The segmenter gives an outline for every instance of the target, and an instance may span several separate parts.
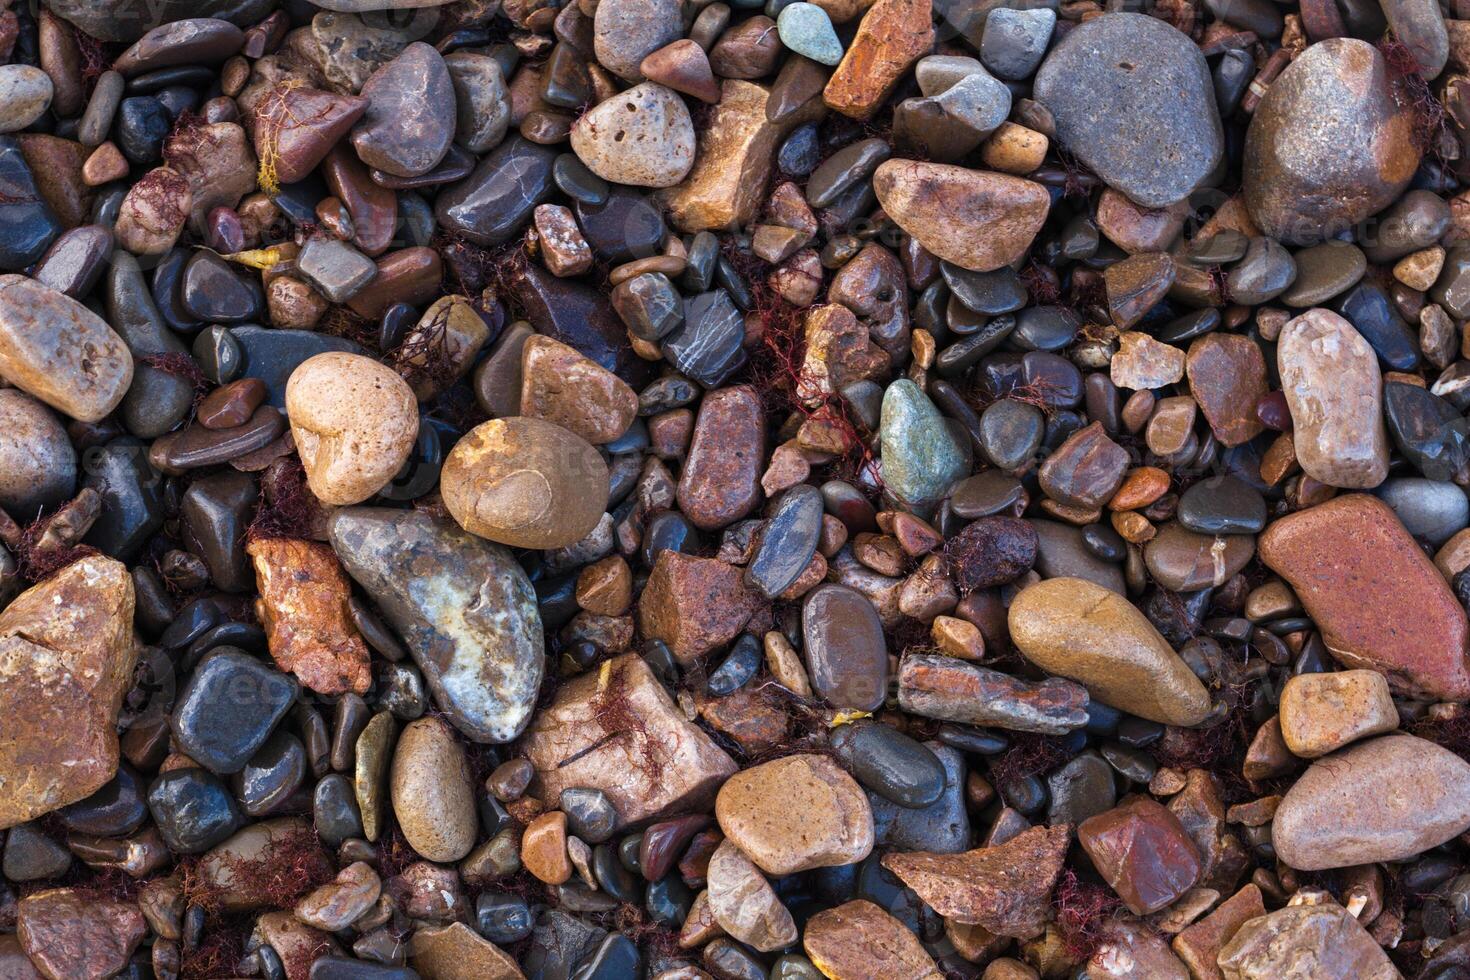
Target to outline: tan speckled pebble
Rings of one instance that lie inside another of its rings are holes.
[[[285,400],[292,431],[312,492],[326,504],[349,505],[366,500],[388,483],[407,461],[418,434],[418,405],[408,384],[395,371],[370,358],[352,353],[330,352],[311,357],[296,368],[287,384]]]
[[[1283,688],[1280,700],[1280,721],[1283,738],[1293,754],[1305,758],[1319,757],[1361,738],[1394,730],[1398,727],[1399,719],[1386,678],[1376,670],[1358,669],[1324,673],[1305,674],[1289,678]]]
[[[478,829],[474,790],[464,750],[449,726],[438,717],[423,717],[409,724],[399,738],[392,763],[390,786],[393,808],[405,837],[414,850],[429,860],[444,863],[462,859],[473,847]]]
[[[716,815],[723,833],[766,873],[779,876],[821,867],[844,865],[863,860],[872,850],[874,839],[873,815],[866,795],[853,778],[825,755],[794,755],[757,765],[734,775],[722,787],[716,801]]]
[[[443,464],[440,490],[446,507],[454,519],[469,532],[512,547],[550,549],[576,544],[594,529],[605,511],[609,482],[607,466],[594,448],[579,436],[553,423],[524,416],[484,422],[460,439]]]

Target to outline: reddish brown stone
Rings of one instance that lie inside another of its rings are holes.
[[[270,653],[281,669],[295,674],[307,688],[322,694],[365,693],[372,683],[368,648],[349,618],[348,603],[351,593],[349,581],[330,545],[318,542],[284,538],[250,540],[246,548],[254,563],[261,598],[256,601],[256,611],[267,632]]]
[[[930,52],[934,42],[932,0],[878,0],[862,18],[856,34],[823,91],[823,100],[828,107],[856,119],[865,120],[873,115],[902,77],[919,58]]]
[[[264,382],[257,378],[244,378],[227,384],[210,393],[200,404],[195,419],[204,427],[210,429],[224,429],[246,424],[258,406],[264,402],[267,392]]]
[[[705,733],[684,718],[643,660],[633,653],[613,659],[561,686],[551,704],[539,713],[523,740],[524,752],[538,772],[530,790],[541,799],[557,801],[563,789],[575,787],[601,789],[609,797],[623,825],[658,819],[669,813],[686,812],[708,806],[720,784],[738,769],[734,761],[714,744]]]
[[[520,411],[522,415],[555,423],[595,445],[611,442],[624,434],[637,416],[638,397],[629,385],[610,371],[565,344],[549,337],[537,335],[527,340],[522,350]]]
[[[291,184],[303,179],[314,170],[327,154],[352,128],[368,108],[368,100],[354,95],[342,95],[284,82],[263,97],[252,114],[254,143],[260,156],[262,172],[269,181],[279,185]]]
[[[716,731],[730,738],[750,757],[783,745],[790,731],[790,718],[775,700],[752,691],[749,686],[722,697],[714,698],[700,696],[695,700],[701,718]]]
[[[759,595],[745,586],[741,569],[718,560],[694,557],[668,549],[661,552],[638,603],[639,625],[645,637],[664,641],[680,661],[689,661],[734,639],[759,605]]]
[[[1038,474],[1041,487],[1048,496],[1062,503],[1081,508],[1099,507],[1110,499],[1120,486],[1129,463],[1128,453],[1109,438],[1101,423],[1095,421],[1067,438],[1043,463]]]
[[[1260,539],[1260,559],[1289,583],[1320,630],[1330,652],[1348,667],[1376,669],[1386,674],[1394,691],[1414,697],[1449,701],[1470,699],[1470,670],[1465,659],[1470,630],[1465,611],[1441,575],[1389,507],[1378,498],[1363,494],[1348,494],[1271,523]]]
[[[521,860],[526,869],[539,880],[552,885],[559,885],[569,881],[573,872],[568,853],[567,836],[567,818],[564,812],[558,810],[542,814],[530,822],[523,834],[521,844]]]
[[[700,529],[708,531],[719,529],[750,514],[760,502],[762,493],[759,481],[765,456],[765,416],[759,397],[752,388],[742,386],[714,391],[705,396],[701,404],[688,455],[682,472],[677,494],[680,510]]]
[[[38,971],[49,980],[73,980],[84,977],[109,977],[121,972],[127,965],[130,956],[148,932],[145,920],[135,904],[107,900],[69,888],[57,888],[34,893],[21,900],[17,909],[17,934],[22,947]]]
[[[439,295],[443,268],[439,253],[431,248],[416,246],[390,253],[378,260],[376,277],[362,290],[351,298],[347,305],[353,312],[370,319],[378,318],[388,306],[399,302],[416,305],[425,303]]]
[[[1199,853],[1177,818],[1165,807],[1148,797],[1132,796],[1115,808],[1085,820],[1078,828],[1078,839],[1099,873],[1135,914],[1142,915],[1156,911],[1172,903],[1196,883],[1201,869]]]
[[[1029,571],[1036,558],[1038,543],[1037,533],[1028,521],[1007,516],[992,516],[978,519],[964,528],[948,542],[945,553],[950,563],[955,586],[963,592],[1007,584]]]
[[[939,914],[963,923],[979,925],[993,934],[1028,939],[1042,930],[1048,918],[1051,892],[1062,869],[1070,839],[1070,825],[1064,824],[1053,827],[1032,827],[1001,845],[952,854],[917,852],[888,854],[882,858],[881,865],[898,876]]]
[[[1235,446],[1248,441],[1263,431],[1264,427],[1256,418],[1256,405],[1268,390],[1264,357],[1258,344],[1248,336],[1214,331],[1191,343],[1186,359],[1186,370],[1191,392],[1219,442],[1226,446]]]
[[[1153,252],[1133,255],[1109,266],[1104,272],[1108,306],[1113,322],[1120,330],[1126,330],[1141,320],[1144,315],[1166,295],[1175,278],[1174,262],[1167,253]]]

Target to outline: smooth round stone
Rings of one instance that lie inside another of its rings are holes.
[[[221,774],[238,772],[264,743],[297,694],[298,686],[294,679],[235,649],[227,647],[201,661],[181,693],[172,720],[172,729],[182,751],[198,762]]]
[[[880,429],[884,481],[889,492],[910,506],[919,506],[939,500],[969,469],[968,453],[947,422],[920,388],[912,380],[900,379],[889,385],[883,396]]]
[[[326,504],[345,505],[360,503],[379,491],[399,473],[411,455],[419,432],[419,413],[413,391],[397,372],[371,358],[344,352],[326,352],[307,359],[293,371],[286,387],[286,407],[293,435],[313,494]]]
[[[0,506],[21,522],[28,522],[38,516],[42,508],[56,505],[71,497],[76,485],[78,467],[76,453],[59,418],[43,404],[18,389],[0,389]]]
[[[614,186],[609,189],[606,200],[601,205],[578,201],[574,207],[577,222],[597,259],[617,265],[658,254],[667,229],[660,211],[651,204],[651,199],[642,193],[626,187]],[[603,364],[611,370],[613,365]]]
[[[719,697],[729,695],[752,680],[759,668],[763,655],[760,642],[753,636],[744,633],[736,642],[731,651],[710,674],[706,687],[709,694]]]
[[[1015,329],[1009,334],[1013,344],[1023,350],[1036,351],[1059,351],[1071,344],[1081,326],[1079,317],[1070,310],[1057,306],[1032,306],[1017,312]]]
[[[1369,260],[1377,264],[1389,264],[1413,252],[1432,246],[1439,241],[1451,224],[1452,215],[1449,203],[1435,192],[1425,189],[1411,189],[1375,217],[1373,232],[1362,245]]]
[[[124,342],[103,319],[72,298],[20,275],[0,275],[0,376],[73,419],[84,422],[98,422],[121,402],[133,378],[133,360]]]
[[[430,45],[418,40],[406,46],[396,58],[376,70],[362,87],[359,95],[368,100],[368,107],[354,129],[350,140],[360,159],[368,166],[399,177],[414,177],[432,170],[446,154],[456,131],[456,100],[450,74],[442,56]]]
[[[531,935],[534,924],[534,917],[525,899],[516,895],[486,891],[476,899],[475,925],[477,930],[484,938],[501,945],[516,942]]]
[[[291,797],[304,782],[307,770],[306,752],[299,740],[288,732],[276,732],[255,754],[243,769],[232,777],[232,786],[245,814],[254,817],[266,815]]]
[[[172,118],[162,102],[151,96],[136,96],[123,99],[117,110],[113,140],[131,163],[145,166],[155,164],[161,159],[163,143],[172,128]]]
[[[1186,529],[1202,534],[1244,534],[1257,533],[1264,529],[1267,518],[1266,502],[1260,493],[1239,479],[1227,475],[1208,478],[1193,484],[1181,495],[1178,508],[1178,519]]]
[[[664,878],[649,885],[645,899],[645,907],[654,922],[667,927],[677,926],[687,918],[692,907],[694,895],[679,875],[669,875]]]
[[[3,872],[7,879],[14,882],[29,882],[58,877],[66,872],[71,863],[71,852],[63,845],[53,840],[31,823],[23,823],[8,830],[4,845]]]
[[[1205,688],[1139,609],[1119,593],[1079,578],[1051,578],[1023,590],[1012,602],[1007,616],[1012,640],[1027,658],[1048,672],[1082,683],[1097,700],[1148,720],[1185,726],[1197,725],[1208,715],[1211,700]]]
[[[1368,262],[1362,250],[1352,243],[1332,240],[1299,251],[1294,254],[1297,272],[1296,279],[1280,297],[1281,302],[1293,307],[1304,308],[1318,305],[1352,287],[1364,276]]]
[[[462,859],[474,845],[478,827],[474,789],[465,751],[450,726],[436,716],[413,721],[401,732],[394,754],[390,776],[390,789],[394,812],[406,839],[416,852],[432,862],[447,863]]]
[[[1386,367],[1393,370],[1408,371],[1416,369],[1420,362],[1418,338],[1400,316],[1390,295],[1373,282],[1360,282],[1333,306],[1370,345]]]
[[[675,0],[611,0],[607,4],[599,3],[593,20],[593,50],[598,63],[620,77],[633,82],[641,81],[643,77],[639,66],[645,57],[682,37],[683,29],[679,3]]]
[[[1003,470],[1011,471],[1018,470],[1035,456],[1045,433],[1046,420],[1040,409],[1033,405],[1009,399],[1001,399],[987,407],[981,416],[980,440],[985,453],[996,466]]]
[[[503,140],[511,119],[511,108],[502,68],[494,57],[469,51],[456,51],[443,58],[454,88],[456,108],[456,123],[455,134],[457,142],[472,154],[484,154]]]
[[[755,551],[747,565],[745,579],[747,584],[756,588],[769,598],[774,598],[795,582],[813,559],[822,528],[823,502],[820,492],[809,484],[800,484],[784,492],[776,503],[770,517],[758,533]]]
[[[207,16],[175,20],[154,28],[121,54],[114,62],[113,69],[128,77],[176,66],[217,64],[239,51],[245,40],[243,30],[225,19]]]
[[[854,142],[836,151],[814,170],[807,183],[805,191],[808,203],[815,208],[830,207],[855,185],[869,177],[877,166],[891,155],[891,147],[884,141],[874,137]]]
[[[875,710],[887,695],[888,655],[881,621],[876,610],[867,597],[847,586],[829,583],[817,587],[806,596],[802,609],[804,651],[813,690],[837,709]]]
[[[1389,382],[1384,385],[1384,413],[1388,431],[1400,453],[1424,476],[1432,480],[1452,480],[1470,464],[1470,424],[1449,402],[1420,386],[1401,382]]]
[[[183,306],[192,315],[206,322],[233,323],[257,318],[261,311],[261,293],[239,276],[229,264],[210,251],[199,249],[190,259],[184,269],[180,286]]]
[[[1226,289],[1232,303],[1244,305],[1259,305],[1279,295],[1292,285],[1297,275],[1292,255],[1274,239],[1258,236],[1251,239],[1244,257],[1227,274]]]
[[[983,34],[980,46],[980,60],[987,69],[1002,79],[1020,81],[1030,77],[1045,54],[1057,19],[1055,10],[1040,7],[1033,9],[1013,9],[1000,7],[991,9],[985,17]]]
[[[179,854],[198,854],[223,841],[242,825],[243,819],[231,793],[217,777],[203,769],[187,768],[168,771],[159,776],[148,790],[148,806],[158,830],[169,850]]]
[[[855,780],[844,769],[825,756],[799,754],[756,765],[730,778],[721,788],[716,800],[716,815],[722,831],[766,873],[779,876],[824,867],[848,865],[867,857],[874,844],[874,824],[868,798]]]
[[[1162,525],[1156,536],[1144,545],[1144,559],[1148,571],[1161,586],[1173,592],[1191,592],[1223,585],[1229,578],[1243,569],[1254,555],[1254,538],[1248,534],[1220,535],[1194,533],[1176,521]]]
[[[952,296],[974,313],[994,316],[1015,312],[1025,306],[1029,298],[1028,291],[1014,270],[1007,268],[985,273],[973,272],[943,261],[941,269],[945,282],[950,288]]]
[[[1082,527],[1082,539],[1087,548],[1095,557],[1108,562],[1121,562],[1127,557],[1127,543],[1111,526],[1100,524],[1092,524]]]
[[[1394,734],[1356,744],[1313,763],[1284,796],[1272,822],[1272,840],[1280,860],[1294,868],[1310,871],[1411,858],[1454,838],[1470,827],[1470,765],[1443,747],[1409,734]]]
[[[1170,25],[1140,13],[1110,13],[1082,22],[1054,46],[1034,76],[1034,96],[1053,112],[1058,140],[1109,185],[1144,207],[1161,208],[1183,199],[1220,165],[1224,144],[1209,68],[1197,45]]]
[[[336,847],[347,839],[361,837],[364,831],[351,780],[345,774],[331,773],[318,782],[313,793],[313,821],[316,832],[327,846]]]
[[[964,480],[955,486],[949,501],[951,510],[960,518],[973,519],[1012,511],[1028,498],[1020,481],[997,470],[988,470]]]
[[[1111,809],[1116,801],[1116,794],[1112,768],[1104,758],[1095,751],[1087,751],[1077,756],[1047,776],[1049,803],[1046,818],[1048,826],[1070,824],[1074,826],[1091,817]]]
[[[97,283],[114,249],[114,238],[110,229],[101,225],[85,225],[66,231],[50,245],[35,271],[36,280],[73,298],[84,298]]]
[[[1219,327],[1222,319],[1218,309],[1211,308],[1194,311],[1183,315],[1165,325],[1155,334],[1155,338],[1163,343],[1180,346],[1186,342],[1211,332]]]
[[[441,490],[446,508],[462,527],[474,534],[515,547],[551,549],[581,542],[602,519],[608,496],[608,469],[598,453],[584,440],[554,424],[531,418],[494,419],[475,428],[457,443],[445,461],[441,475]]]
[[[484,247],[499,245],[518,234],[530,219],[535,207],[550,198],[553,187],[550,170],[557,155],[556,149],[511,136],[485,156],[470,176],[442,190],[435,201],[435,215],[440,225]]]
[[[618,823],[618,815],[607,795],[599,789],[579,788],[574,787],[563,790],[558,800],[560,808],[567,816],[569,833],[590,844],[601,844],[611,836]]]
[[[860,784],[888,800],[908,809],[924,808],[937,801],[944,792],[946,775],[943,765],[931,749],[888,725],[860,722],[837,727],[831,735],[831,744],[839,759],[850,768]]]
[[[673,90],[652,82],[645,82],[597,104],[581,116],[571,129],[570,143],[578,158],[599,177],[615,183],[654,188],[670,187],[682,181],[693,165],[696,145],[695,131],[685,103]]]
[[[817,126],[809,123],[798,127],[782,143],[777,154],[777,166],[784,173],[794,176],[801,176],[811,174],[821,161],[821,151],[819,143]]]
[[[777,17],[778,34],[783,45],[793,52],[825,65],[834,66],[842,59],[843,49],[827,11],[813,3],[797,2],[785,7]]]
[[[1403,477],[1388,480],[1374,490],[1375,495],[1387,503],[1410,534],[1436,548],[1470,523],[1470,503],[1463,489],[1455,484],[1416,477]]]
[[[0,65],[0,133],[8,133],[25,129],[41,117],[51,105],[54,90],[51,78],[39,68],[21,64]]]
[[[1271,84],[1253,116],[1247,133],[1242,168],[1244,198],[1252,217],[1263,233],[1286,244],[1315,244],[1385,208],[1404,190],[1419,165],[1420,153],[1413,138],[1414,113],[1396,101],[1389,66],[1375,47],[1356,38],[1333,37],[1308,46]]]

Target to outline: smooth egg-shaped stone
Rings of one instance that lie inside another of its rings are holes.
[[[813,689],[835,707],[871,711],[882,705],[887,692],[888,657],[882,624],[877,611],[867,597],[849,586],[827,583],[809,592],[802,607],[802,621],[807,665]]]
[[[514,547],[548,549],[568,546],[582,540],[598,524],[607,506],[609,479],[607,467],[595,449],[582,438],[559,426],[536,418],[516,417],[486,421],[461,439],[446,458],[441,474],[441,492],[447,510],[462,527],[474,534]]]
[[[1185,727],[1202,723],[1210,709],[1210,696],[1198,679],[1138,608],[1121,595],[1088,581],[1074,578],[1052,578],[1026,588],[1012,602],[1008,616],[1011,639],[1029,660],[1051,673],[1079,682],[1099,701],[1148,720]]]
[[[76,300],[22,275],[0,275],[0,377],[80,422],[97,422],[111,412],[124,397],[133,377],[133,360],[125,344],[106,322]]]
[[[1470,828],[1470,764],[1439,745],[1409,734],[1393,734],[1354,745],[1314,762],[1286,793],[1271,824],[1273,844],[1281,861],[1293,868],[1308,871],[1404,860],[1443,844]]]
[[[36,121],[50,107],[54,90],[50,77],[39,68],[21,64],[0,65],[0,132],[8,133],[24,129]]]
[[[426,859],[438,862],[453,862],[463,858],[474,844],[478,828],[474,788],[465,752],[450,726],[437,717],[430,716],[416,720],[405,727],[398,740],[390,772],[390,790],[395,814],[410,846]]]

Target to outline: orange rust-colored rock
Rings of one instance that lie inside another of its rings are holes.
[[[839,980],[864,980],[875,977],[900,977],[906,980],[940,980],[943,974],[912,932],[897,919],[872,902],[858,899],[818,913],[808,921],[803,938],[803,948],[812,962],[825,976]]]
[[[994,271],[1023,257],[1044,222],[1050,207],[1050,195],[1039,183],[1010,175],[914,160],[890,159],[880,165],[873,176],[874,193],[890,218],[934,256],[973,271]]]
[[[1258,542],[1261,560],[1289,583],[1320,630],[1330,652],[1348,667],[1375,669],[1387,675],[1391,687],[1400,694],[1445,701],[1470,699],[1470,667],[1465,660],[1470,629],[1464,610],[1436,568],[1385,502],[1365,494],[1348,494],[1272,522]]]
[[[282,670],[295,674],[305,686],[320,694],[365,693],[371,684],[370,654],[349,616],[350,583],[329,544],[296,539],[276,538],[251,540],[246,549],[253,560],[260,596],[256,603],[256,612],[266,630],[270,653]]]
[[[134,593],[131,577],[123,564],[97,554],[80,559],[22,594],[0,613],[0,716],[6,719],[0,745],[0,828],[8,828],[89,796],[114,777],[118,763],[117,719],[123,696],[132,684],[136,653],[132,632]]]
[[[933,48],[934,38],[932,0],[879,0],[863,16],[856,34],[823,91],[823,100],[829,108],[859,120],[865,120],[874,114],[910,67]]]

